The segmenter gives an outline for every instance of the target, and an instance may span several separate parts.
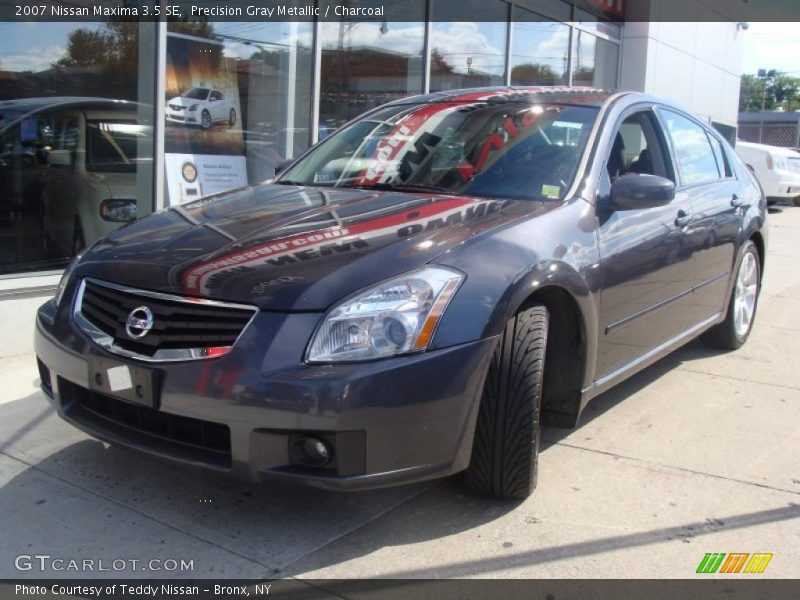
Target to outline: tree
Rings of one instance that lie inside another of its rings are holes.
[[[778,73],[773,77],[760,77],[750,74],[746,74],[741,77],[739,111],[744,112],[757,112],[762,110],[762,101],[764,110],[774,110],[780,108],[786,111],[792,111],[800,109],[800,78],[792,77],[782,73]]]
[[[56,63],[60,65],[71,67],[83,67],[92,66],[102,63],[111,52],[114,45],[114,36],[109,33],[88,29],[81,28],[73,31],[69,34],[66,55]]]
[[[561,81],[556,73],[550,66],[536,63],[526,63],[517,65],[512,68],[511,77],[512,81],[519,82],[524,85],[553,85]]]

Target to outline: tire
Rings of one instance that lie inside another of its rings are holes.
[[[700,339],[709,347],[726,350],[734,350],[740,348],[748,339],[755,321],[758,299],[760,291],[761,268],[758,251],[753,241],[749,239],[740,257],[735,272],[736,281],[730,296],[725,320],[703,333]],[[742,328],[741,324],[737,326],[741,308],[737,307],[737,296],[740,292],[740,279],[743,269],[747,269],[752,263],[754,271],[753,275],[755,282],[754,295],[751,315],[746,327]]]
[[[520,312],[508,322],[493,355],[483,390],[470,463],[465,474],[466,485],[474,492],[484,496],[513,499],[525,499],[532,493],[537,482],[541,398],[549,320],[549,315],[545,306],[535,305]]]
[[[229,113],[229,120],[228,122],[230,127],[234,127],[236,123],[236,113],[235,109],[232,108]]]
[[[211,127],[213,123],[210,114],[208,110],[204,109],[201,114],[201,120],[200,124],[201,128],[206,130]]]
[[[792,199],[792,201],[794,206],[796,207],[800,207],[800,196],[797,196]]]

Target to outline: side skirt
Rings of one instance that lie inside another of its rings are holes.
[[[580,408],[582,412],[588,401],[656,362],[699,335],[720,321],[723,316],[723,312],[718,312],[675,337],[667,341],[619,368],[595,380],[593,384],[582,390]]]

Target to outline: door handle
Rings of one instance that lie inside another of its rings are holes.
[[[683,210],[679,210],[677,217],[674,222],[675,222],[675,226],[680,228],[684,227],[689,224],[692,218],[692,215]]]
[[[730,202],[731,206],[735,208],[736,208],[740,207],[744,205],[744,200],[740,198],[737,194],[733,194],[732,198]]]

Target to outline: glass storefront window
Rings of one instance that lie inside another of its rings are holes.
[[[458,2],[434,3],[431,48],[430,91],[498,85],[505,85],[506,63],[506,52],[509,5],[501,0],[465,0]],[[468,15],[473,21],[452,21],[459,15]]]
[[[569,26],[546,18],[530,11],[515,6],[514,15],[511,60],[511,85],[565,85],[568,81],[569,35]]]
[[[71,256],[130,220],[148,214],[153,208],[152,179],[153,138],[151,97],[155,79],[154,24],[120,23],[44,23],[0,24],[0,274],[63,269]]]
[[[322,139],[344,123],[374,107],[393,100],[423,92],[423,55],[425,28],[425,3],[404,4],[402,13],[381,1],[389,11],[395,10],[387,20],[356,22],[326,22],[321,24],[321,83],[318,138]],[[361,1],[358,6],[370,5]]]
[[[262,181],[273,176],[277,166],[307,149],[311,139],[310,122],[313,30],[310,23],[291,22],[281,23],[227,22],[203,23],[174,23],[169,24],[167,40],[167,67],[165,87],[165,165],[169,204],[176,204],[233,188]]]
[[[579,29],[575,29],[573,35],[572,76],[572,83],[576,86],[592,86],[600,88],[613,89],[617,87],[618,76],[619,48],[617,44],[595,36]]]
[[[619,39],[621,30],[619,25],[615,23],[605,21],[601,21],[595,16],[583,10],[576,8],[574,16],[575,21],[582,25],[585,29],[589,29],[593,32],[604,34],[615,39]]]

